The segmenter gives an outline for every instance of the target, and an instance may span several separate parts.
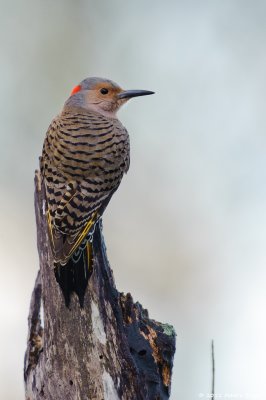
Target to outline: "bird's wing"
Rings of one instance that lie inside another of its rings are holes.
[[[90,113],[83,114],[63,113],[53,121],[48,130],[44,144],[41,162],[41,170],[45,180],[51,243],[54,249],[55,259],[65,260],[71,256],[83,239],[90,231],[97,220],[102,214],[113,193],[118,187],[124,173],[128,169],[129,159],[129,139],[125,128],[117,121],[107,119],[103,116]]]
[[[88,236],[91,231],[93,231],[94,226],[98,218],[97,212],[92,217],[86,224],[78,233],[71,235],[63,235],[58,231],[57,231],[52,223],[51,216],[48,210],[47,215],[48,229],[52,251],[54,258],[55,263],[59,263],[62,265],[66,264],[69,259],[82,243]]]
[[[86,196],[82,193],[85,182],[83,182],[79,185],[70,181],[54,213],[49,210],[49,201],[47,215],[50,239],[51,245],[55,260],[63,264],[68,260],[77,249],[86,237],[93,232],[95,224],[102,214],[105,207],[111,196],[111,192],[105,193],[98,193],[96,198]]]

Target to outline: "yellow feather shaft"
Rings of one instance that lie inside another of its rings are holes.
[[[93,225],[95,223],[95,219],[96,213],[94,213],[91,220],[88,221],[82,232],[78,238],[78,239],[72,248],[69,254],[69,256],[71,256],[79,246],[85,238],[87,235],[90,229]]]
[[[72,255],[77,249],[82,242],[86,237],[91,228],[95,222],[97,218],[97,212],[95,212],[92,216],[92,217],[86,224],[84,228],[78,236],[78,238],[74,243],[74,244],[71,249],[67,254],[67,258],[70,258]],[[49,211],[47,211],[47,219],[49,231],[49,235],[51,239],[51,243],[53,247],[53,252],[55,252],[55,244],[53,230],[54,229],[52,223],[51,217]],[[90,252],[89,246],[87,246],[87,251]],[[88,256],[89,256],[89,254],[88,252]]]

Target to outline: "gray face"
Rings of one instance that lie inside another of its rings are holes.
[[[117,111],[123,103],[124,104],[128,99],[119,99],[118,96],[123,91],[119,85],[110,80],[102,78],[96,77],[85,78],[78,86],[75,86],[68,100],[66,101],[65,106],[80,107],[89,110],[95,111],[104,115],[114,117]]]
[[[121,106],[132,97],[134,97],[152,94],[154,92],[143,90],[124,90],[114,82],[110,80],[96,77],[93,77],[85,79],[77,86],[72,90],[70,98],[66,101],[65,106],[79,107],[97,112],[115,119],[116,113]]]

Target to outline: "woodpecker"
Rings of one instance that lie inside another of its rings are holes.
[[[129,136],[126,129],[118,119],[116,114],[120,107],[133,97],[150,95],[155,92],[144,90],[124,90],[118,85],[112,81],[107,79],[93,77],[84,79],[81,83],[74,87],[61,112],[51,123],[46,134],[40,163],[42,176],[45,188],[47,207],[46,211],[50,245],[54,261],[55,275],[64,295],[66,306],[70,304],[71,295],[74,291],[78,296],[81,307],[83,307],[85,292],[89,277],[92,271],[93,257],[92,243],[94,230],[112,196],[117,189],[124,174],[128,171],[130,162],[130,149]]]

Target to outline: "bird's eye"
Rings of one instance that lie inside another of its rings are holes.
[[[103,88],[99,91],[102,92],[100,93],[104,95],[108,93],[108,89],[107,88]]]

